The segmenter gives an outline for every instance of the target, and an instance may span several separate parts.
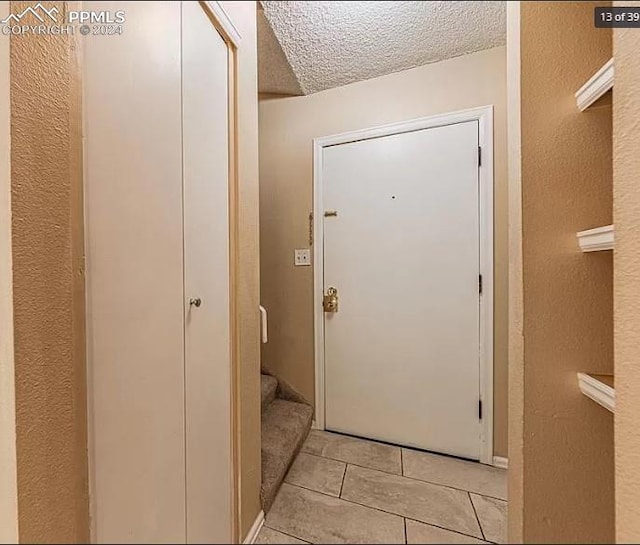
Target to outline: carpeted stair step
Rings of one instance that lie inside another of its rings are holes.
[[[276,494],[289,468],[307,436],[311,427],[313,409],[308,405],[276,398],[268,407],[262,416],[262,476],[261,501],[264,512],[267,513],[273,503]]]
[[[268,407],[275,398],[278,385],[278,381],[273,377],[269,375],[261,374],[261,408],[263,413]]]

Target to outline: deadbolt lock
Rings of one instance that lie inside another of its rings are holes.
[[[326,294],[323,298],[323,304],[324,312],[329,313],[334,313],[338,312],[338,290],[334,287],[329,287]]]

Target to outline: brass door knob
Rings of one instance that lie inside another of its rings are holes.
[[[334,287],[329,287],[326,294],[323,298],[323,306],[324,312],[329,313],[338,313],[338,290]]]
[[[190,298],[189,302],[190,306],[200,307],[202,303],[202,302],[201,298],[197,297],[195,298]]]

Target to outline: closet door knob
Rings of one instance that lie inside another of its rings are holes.
[[[201,298],[197,297],[195,298],[190,298],[189,302],[190,306],[200,307],[202,303]]]

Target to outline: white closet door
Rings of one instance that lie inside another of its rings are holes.
[[[231,411],[229,227],[228,48],[198,2],[184,2],[182,15],[183,79],[184,224],[185,230],[186,394],[187,516],[187,542],[229,543],[231,538]],[[200,299],[200,307],[189,303],[189,299]]]
[[[125,32],[120,36],[84,36],[85,175],[88,325],[89,414],[93,540],[102,543],[176,543],[185,541],[184,363],[182,169],[180,32],[175,28],[180,20],[180,2],[91,2],[87,9],[126,12]]]

